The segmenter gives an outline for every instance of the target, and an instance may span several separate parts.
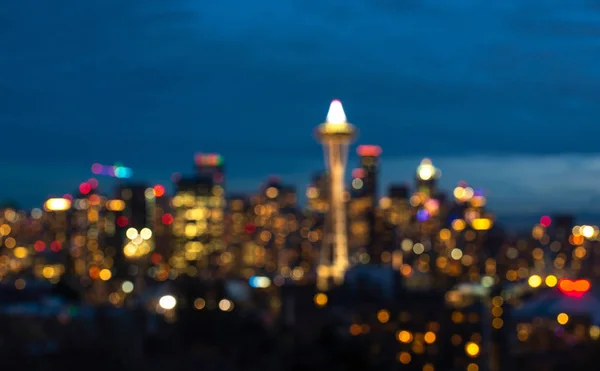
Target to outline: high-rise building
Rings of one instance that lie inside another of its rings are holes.
[[[117,254],[115,260],[117,277],[126,280],[136,280],[140,281],[134,286],[141,291],[141,278],[146,275],[150,262],[150,254],[155,248],[154,232],[156,205],[156,194],[162,195],[160,188],[158,194],[155,189],[144,184],[121,185],[117,192],[119,198],[108,202],[107,207],[115,212],[116,228],[115,236],[117,247]]]
[[[177,274],[187,274],[195,277],[199,271],[204,274],[217,273],[220,265],[227,262],[230,257],[221,255],[224,251],[223,235],[224,231],[225,191],[218,181],[222,179],[222,174],[216,172],[211,176],[197,176],[180,178],[176,185],[176,193],[172,201],[174,210],[173,230],[174,238],[174,250],[170,263]]]
[[[243,195],[231,195],[227,201],[226,225],[225,244],[227,249],[232,255],[233,260],[231,266],[231,272],[238,277],[245,276],[248,278],[254,275],[255,259],[256,257],[252,240],[256,232],[256,228],[253,218],[251,218],[251,209],[249,199]]]
[[[338,285],[343,281],[345,273],[349,266],[348,251],[348,234],[346,221],[347,217],[346,211],[344,179],[347,160],[348,146],[355,137],[356,131],[353,125],[348,123],[340,100],[333,100],[330,106],[326,121],[316,129],[317,140],[323,145],[326,165],[330,176],[330,193],[329,220],[333,227],[327,231],[322,246],[323,259],[318,271],[319,278],[318,283],[321,289],[326,289],[330,275]],[[329,264],[328,254],[333,253],[333,262]]]
[[[424,194],[427,197],[431,197],[435,196],[436,188],[437,184],[437,180],[441,175],[441,171],[435,167],[430,159],[426,158],[421,161],[421,162],[417,169],[416,179],[417,187],[417,192]]]
[[[379,161],[382,151],[381,147],[374,145],[362,145],[357,148],[357,153],[360,158],[360,167],[363,171],[362,182],[362,186],[359,188],[361,197],[367,197],[370,199],[373,209],[376,208],[378,200],[378,189]]]
[[[225,176],[224,161],[221,155],[212,153],[208,154],[199,153],[195,155],[195,168],[196,174],[200,177],[208,177],[212,178],[213,182],[218,185],[224,187]]]
[[[41,217],[41,227],[42,238],[34,243],[34,248],[36,251],[36,262],[34,265],[34,270],[40,276],[53,282],[57,282],[65,271],[66,267],[71,265],[71,261],[68,252],[68,231],[69,223],[68,212],[71,207],[71,199],[64,198],[50,198],[44,204],[44,211]]]
[[[381,154],[381,147],[372,145],[362,145],[357,148],[357,153],[360,158],[360,168],[355,169],[352,173],[352,198],[350,204],[349,216],[350,222],[350,232],[352,243],[351,249],[353,253],[358,254],[358,259],[362,262],[376,262],[379,258],[380,252],[376,252],[377,258],[373,259],[376,241],[377,207],[378,199],[377,195],[379,164],[379,157]],[[365,253],[371,255],[367,261]]]

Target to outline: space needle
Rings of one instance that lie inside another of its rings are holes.
[[[339,100],[333,100],[330,105],[326,121],[316,128],[316,138],[323,146],[326,165],[330,175],[330,203],[328,219],[330,224],[325,232],[322,249],[323,254],[327,254],[331,248],[333,255],[333,263],[327,268],[328,259],[321,259],[317,273],[319,286],[326,286],[330,276],[336,284],[341,284],[349,266],[348,253],[347,228],[346,224],[347,220],[344,196],[345,189],[344,182],[348,151],[348,147],[355,137],[357,131],[353,125],[348,122],[342,104]]]

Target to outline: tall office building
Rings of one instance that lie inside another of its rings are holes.
[[[357,147],[357,153],[360,158],[360,167],[363,171],[362,184],[360,195],[369,198],[373,209],[376,208],[378,200],[378,181],[380,156],[382,152],[381,147],[374,145],[362,145]]]
[[[86,182],[81,183],[72,203],[72,207],[69,212],[70,214],[69,226],[70,252],[73,265],[67,268],[67,273],[71,273],[80,278],[80,283],[84,286],[88,286],[94,281],[102,280],[111,274],[103,269],[111,270],[112,266],[106,266],[105,263],[103,248],[103,240],[105,236],[103,232],[104,218],[104,209],[106,198],[97,191],[98,183],[95,179],[91,179]],[[103,272],[102,278],[99,272]]]
[[[232,255],[231,273],[239,277],[244,276],[248,278],[254,275],[255,262],[256,258],[252,241],[256,231],[254,220],[251,216],[251,207],[249,199],[243,195],[232,195],[227,199],[226,228],[225,238],[224,242],[227,249]]]
[[[201,178],[206,177],[210,177],[215,184],[224,187],[225,177],[224,161],[222,156],[218,154],[213,153],[209,154],[200,153],[195,155],[195,169],[197,176]]]
[[[355,169],[352,174],[352,196],[349,213],[350,221],[350,233],[353,243],[358,249],[352,249],[362,256],[361,262],[367,262],[364,253],[371,255],[368,261],[373,262],[378,260],[380,255],[380,251],[375,252],[376,248],[376,234],[378,194],[377,190],[378,186],[379,158],[382,151],[379,146],[369,145],[362,145],[357,148],[357,153],[360,159],[360,168]],[[373,252],[378,258],[373,259]]]
[[[154,229],[155,223],[156,201],[155,189],[144,184],[122,185],[116,190],[119,198],[108,202],[106,207],[114,212],[115,220],[115,238],[117,246],[117,254],[115,258],[116,269],[115,274],[119,279],[136,280],[141,281],[141,277],[145,276],[150,265],[150,255],[155,249]],[[136,285],[137,289],[142,290],[141,283]],[[158,194],[162,196],[163,192]]]
[[[342,283],[346,272],[349,266],[346,214],[345,193],[344,181],[348,150],[349,145],[354,138],[356,133],[354,126],[348,123],[340,100],[333,100],[330,106],[326,121],[315,130],[318,141],[323,145],[326,165],[330,176],[330,191],[329,220],[333,227],[329,230],[325,229],[327,234],[322,244],[323,260],[318,271],[319,278],[318,283],[321,289],[326,289],[328,280],[331,276],[337,284]],[[333,263],[327,256],[333,252]]]
[[[437,180],[441,175],[441,171],[435,167],[430,159],[426,158],[421,161],[421,162],[417,169],[416,179],[417,187],[417,192],[424,194],[427,198],[435,196],[436,189],[437,185]]]
[[[68,231],[69,223],[68,212],[71,207],[71,199],[64,198],[50,198],[44,204],[44,211],[41,217],[41,230],[42,238],[34,243],[34,248],[36,251],[36,261],[34,264],[34,271],[36,275],[52,282],[57,282],[65,272],[65,268],[71,265],[71,261],[68,251]]]
[[[191,276],[197,276],[199,272],[203,274],[218,273],[220,265],[229,263],[229,256],[221,255],[224,251],[223,235],[224,231],[225,192],[220,183],[222,176],[221,172],[216,171],[209,175],[202,175],[180,178],[176,185],[176,193],[172,200],[173,208],[173,218],[174,250],[170,261],[171,265],[175,270],[176,274],[187,274]]]

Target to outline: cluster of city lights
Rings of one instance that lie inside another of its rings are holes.
[[[91,170],[93,174],[113,177],[121,179],[126,179],[132,177],[133,173],[132,169],[123,166],[119,164],[116,164],[112,166],[108,165],[104,165],[96,163],[91,166]]]

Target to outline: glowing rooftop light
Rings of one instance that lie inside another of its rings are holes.
[[[326,123],[335,125],[339,125],[347,123],[347,119],[341,101],[336,99],[331,102],[329,110],[326,119]]]
[[[159,301],[159,305],[162,309],[169,310],[170,310],[176,307],[177,301],[172,295],[166,295],[162,297],[161,297]]]
[[[65,211],[70,209],[71,207],[71,201],[65,198],[50,198],[45,202],[44,207],[46,211]]]
[[[418,168],[417,169],[417,174],[420,179],[425,181],[430,180],[430,179],[439,177],[439,170],[434,167],[430,159],[426,158],[421,161],[421,162]]]
[[[366,157],[378,157],[381,155],[382,151],[381,147],[380,147],[376,145],[359,145],[357,149],[357,153],[359,156]]]

